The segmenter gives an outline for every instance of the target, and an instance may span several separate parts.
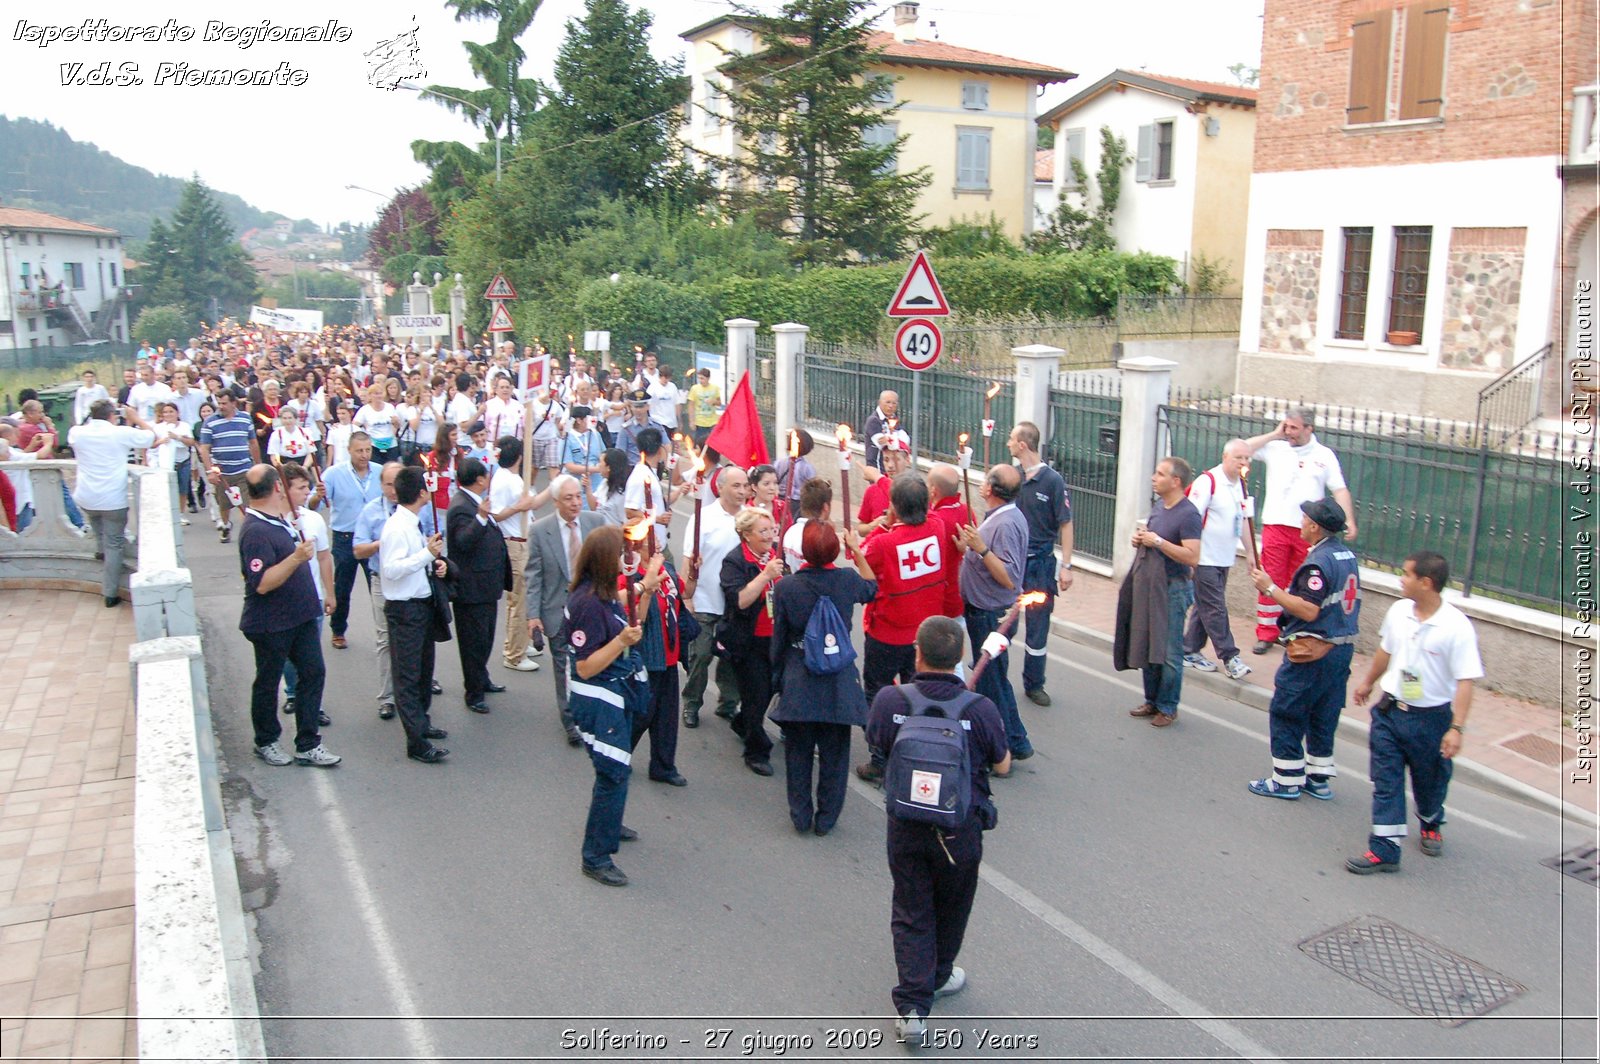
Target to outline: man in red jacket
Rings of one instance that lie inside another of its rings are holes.
[[[930,519],[928,486],[914,474],[901,474],[889,485],[889,525],[865,539],[861,550],[878,581],[878,596],[865,608],[864,631],[863,685],[869,704],[880,689],[897,680],[908,683],[915,677],[916,633],[922,619],[944,613],[949,570],[956,567],[957,555],[952,551],[944,522]],[[857,767],[857,776],[870,782],[882,781],[885,752],[873,749],[871,760]],[[885,459],[896,452],[884,450]]]
[[[963,501],[960,494],[963,472],[956,467],[946,463],[936,463],[929,470],[926,481],[930,496],[930,517],[942,521],[945,527],[951,562],[949,566],[943,613],[946,617],[960,618],[964,615],[959,583],[959,566],[954,560],[959,554],[958,540],[961,527],[975,523],[971,510]]]

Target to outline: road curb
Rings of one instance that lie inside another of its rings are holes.
[[[1454,779],[1593,828],[1600,827],[1600,817],[1531,785],[1466,758],[1456,757],[1454,761]],[[1184,680],[1185,685],[1196,684],[1210,692],[1265,712],[1270,708],[1271,692],[1247,683],[1232,680],[1222,675],[1186,670]],[[1058,618],[1052,618],[1052,631],[1074,643],[1110,651],[1114,637],[1096,629]],[[1339,737],[1366,746],[1369,734],[1369,724],[1342,716],[1338,728]]]

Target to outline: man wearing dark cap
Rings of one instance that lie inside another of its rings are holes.
[[[624,424],[619,444],[626,453],[630,466],[636,465],[640,459],[640,450],[637,439],[638,433],[647,428],[654,427],[661,430],[663,440],[670,438],[670,433],[650,416],[651,395],[646,388],[641,387],[629,392],[626,396],[629,408],[629,420]]]
[[[1295,571],[1288,588],[1280,588],[1263,568],[1252,569],[1252,581],[1259,592],[1282,609],[1278,627],[1289,645],[1277,673],[1269,713],[1272,775],[1247,784],[1253,794],[1290,800],[1299,799],[1302,790],[1323,801],[1333,798],[1329,779],[1336,774],[1332,756],[1335,733],[1343,705],[1359,623],[1360,585],[1356,555],[1336,537],[1347,527],[1345,511],[1330,498],[1322,498],[1302,503],[1301,538],[1310,546],[1305,560]]]

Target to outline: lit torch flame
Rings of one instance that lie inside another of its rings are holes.
[[[1048,600],[1048,596],[1045,592],[1039,591],[1024,594],[1018,598],[1018,605],[1024,608],[1042,604]]]
[[[991,400],[997,396],[1002,387],[1001,382],[994,382],[985,393],[985,399]]]
[[[792,461],[798,459],[800,448],[800,439],[798,430],[791,429],[790,440],[789,455]]]
[[[836,434],[841,448],[847,447],[852,439],[852,432],[850,427],[845,424],[840,424],[837,428]]]
[[[624,526],[625,536],[629,541],[636,543],[643,542],[650,530],[651,523],[648,514],[633,523]]]
[[[958,442],[959,447],[962,451],[965,449],[969,438],[969,434],[965,432],[959,433]]]

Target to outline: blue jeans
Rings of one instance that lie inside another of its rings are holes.
[[[73,499],[64,481],[61,488],[65,510],[70,521],[76,528],[85,528],[85,518]],[[126,513],[126,507],[122,512]]]
[[[975,690],[991,700],[999,711],[1006,730],[1008,746],[1013,754],[1029,753],[1032,749],[1028,735],[1019,715],[1014,691],[1008,677],[1009,650],[990,661],[978,679]],[[983,641],[998,628],[1005,610],[984,610],[968,605],[964,616],[975,664],[981,651]]]
[[[298,673],[292,660],[286,660],[283,670],[285,698],[293,701],[296,697],[296,689]],[[316,620],[316,632],[319,646],[323,629],[323,617],[319,616]]]
[[[357,570],[367,575],[367,581],[369,592],[371,583],[365,560],[357,560],[353,552],[353,532],[332,531],[331,536],[331,551],[334,568],[335,610],[330,620],[333,635],[343,637],[347,629],[350,610],[350,598]]]
[[[27,529],[31,524],[35,515],[33,505],[30,503],[21,507],[17,513],[16,532],[20,533]]]
[[[1163,665],[1147,665],[1142,668],[1145,699],[1156,707],[1157,711],[1168,717],[1176,715],[1182,686],[1183,631],[1186,614],[1193,601],[1193,586],[1187,579],[1168,583],[1168,611],[1166,641],[1166,659]]]

